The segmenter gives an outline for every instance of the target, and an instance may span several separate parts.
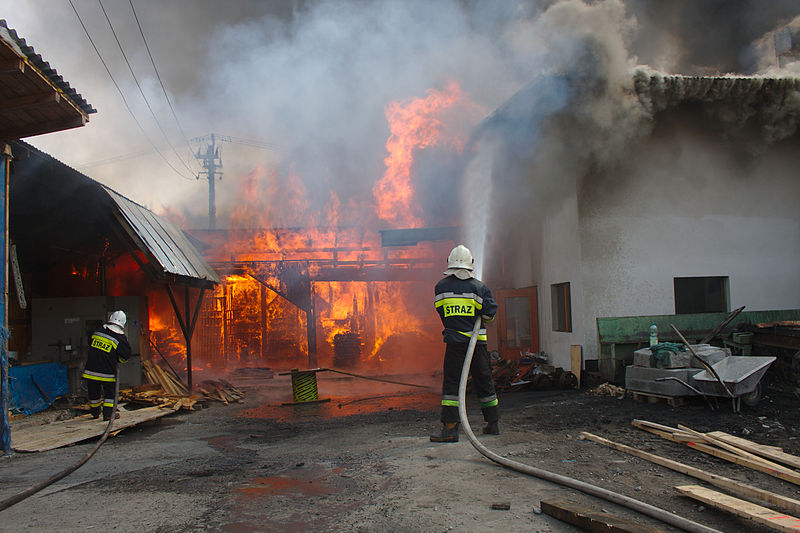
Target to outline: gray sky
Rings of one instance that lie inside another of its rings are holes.
[[[608,0],[586,4],[578,0],[550,1],[413,0],[405,1],[293,1],[132,0],[144,35],[186,138],[192,139],[212,132],[254,142],[261,147],[222,143],[225,176],[217,186],[220,218],[242,200],[239,191],[248,178],[263,181],[266,175],[279,184],[294,180],[302,184],[309,212],[324,210],[333,192],[357,221],[370,204],[372,187],[382,177],[389,129],[384,112],[390,102],[424,97],[429,89],[442,89],[454,79],[477,108],[490,112],[536,76],[568,63],[572,44],[588,31],[618,36],[625,53],[621,65],[647,63],[662,70],[689,73],[745,71],[754,64],[750,43],[799,14],[798,2],[737,2],[735,9],[722,2]],[[33,145],[158,212],[170,209],[189,215],[188,227],[203,225],[207,207],[207,181],[193,179],[199,166],[185,140],[167,104],[140,35],[129,0],[101,1],[158,122],[152,117],[123,58],[97,0],[72,1],[142,128],[138,127],[90,43],[68,0],[0,0],[0,16],[98,110],[86,127],[27,139]],[[282,187],[259,187],[272,195],[264,203],[285,208]],[[299,224],[275,206],[281,224]],[[560,15],[542,13],[554,4],[565,4]],[[596,20],[591,30],[574,21]]]

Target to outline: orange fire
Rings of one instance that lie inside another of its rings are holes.
[[[452,132],[451,115],[455,111],[467,111],[469,115],[474,115],[475,107],[461,90],[457,82],[451,81],[443,91],[428,89],[426,98],[415,98],[402,102],[393,101],[386,108],[385,112],[390,128],[390,136],[386,143],[388,155],[385,159],[386,171],[373,189],[378,216],[396,227],[414,228],[423,226],[424,221],[415,197],[412,179],[412,169],[415,151],[437,145],[450,145],[460,151],[465,141],[459,132]]]
[[[389,372],[429,371],[441,365],[441,328],[432,304],[432,289],[452,242],[423,243],[402,247],[383,247],[376,226],[379,218],[395,227],[418,228],[425,222],[415,198],[413,172],[415,151],[439,145],[461,151],[465,140],[461,133],[469,129],[479,113],[454,81],[441,90],[430,89],[425,97],[390,103],[385,110],[390,129],[384,175],[372,189],[374,204],[350,198],[343,200],[332,190],[325,207],[312,209],[308,191],[302,179],[293,169],[284,174],[264,167],[255,168],[243,181],[226,230],[192,230],[192,235],[210,246],[202,253],[221,274],[222,283],[205,294],[192,344],[193,361],[207,368],[228,369],[245,366],[265,366],[281,369],[308,367],[314,352],[318,366],[354,365]],[[186,357],[177,321],[158,317],[175,313],[166,305],[151,304],[150,327],[159,345],[171,357]],[[342,215],[359,224],[342,227]]]

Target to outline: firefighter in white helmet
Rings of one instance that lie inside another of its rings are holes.
[[[458,392],[461,372],[476,318],[480,315],[485,323],[493,320],[498,307],[488,287],[474,276],[472,254],[467,247],[458,244],[448,255],[448,268],[444,271],[445,277],[435,285],[435,306],[444,327],[443,340],[446,344],[443,373],[441,420],[443,425],[441,433],[430,437],[432,442],[457,442],[459,437]],[[483,429],[484,434],[499,434],[498,422],[499,418],[498,401],[494,386],[487,346],[486,329],[480,328],[470,370],[486,425]]]
[[[112,313],[105,324],[93,332],[89,340],[89,348],[87,361],[82,376],[86,381],[91,415],[96,419],[99,418],[102,409],[103,420],[108,421],[111,417],[115,399],[116,371],[117,363],[123,363],[128,360],[131,355],[131,348],[125,334],[126,316],[123,311],[117,310]]]

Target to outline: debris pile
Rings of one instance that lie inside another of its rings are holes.
[[[602,396],[613,396],[617,397],[621,399],[625,397],[626,393],[626,389],[612,384],[608,382],[606,382],[586,392],[593,395]]]
[[[578,377],[570,371],[566,371],[562,368],[549,364],[549,358],[544,352],[538,353],[527,352],[521,355],[519,364],[503,359],[493,362],[493,375],[497,390],[547,389],[557,387],[564,389],[578,389],[580,384]]]
[[[233,402],[242,403],[244,396],[243,392],[224,380],[207,380],[195,385],[196,392],[190,394],[187,387],[173,372],[165,370],[158,365],[150,361],[142,361],[142,368],[145,377],[150,383],[130,389],[121,390],[119,399],[120,403],[125,402],[141,405],[160,405],[169,404],[178,409],[194,410],[195,405],[201,405],[207,401],[216,401],[227,405]]]
[[[226,381],[219,378],[219,380],[207,380],[200,383],[195,387],[209,400],[219,401],[227,405],[232,402],[243,403],[244,393]]]

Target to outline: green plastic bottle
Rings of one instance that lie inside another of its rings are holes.
[[[650,327],[649,330],[649,344],[651,347],[657,344],[658,344],[658,329],[655,323],[653,322]]]

